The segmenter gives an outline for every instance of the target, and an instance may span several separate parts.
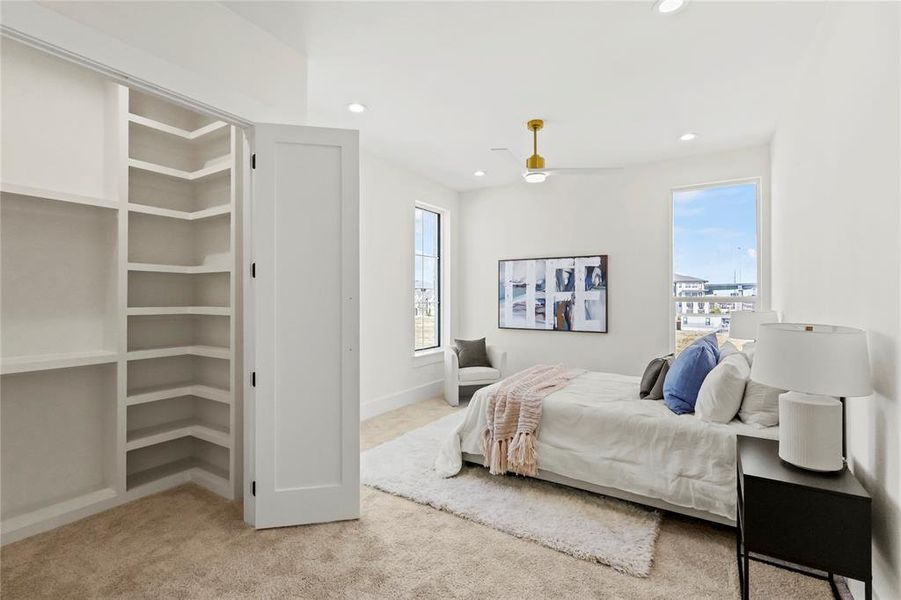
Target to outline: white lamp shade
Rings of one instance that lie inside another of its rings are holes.
[[[730,314],[730,323],[729,336],[733,338],[747,340],[754,340],[758,338],[758,327],[764,323],[775,323],[779,321],[778,314],[774,311],[737,311]]]
[[[759,326],[757,345],[750,378],[765,385],[791,391],[841,397],[853,397],[866,396],[872,393],[866,333],[859,329],[827,325],[809,325],[793,323],[766,323]]]

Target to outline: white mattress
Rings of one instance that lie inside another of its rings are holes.
[[[675,415],[660,401],[638,399],[639,377],[587,371],[544,400],[542,418],[537,438],[539,469],[592,484],[613,488],[735,520],[735,434],[778,439],[778,427],[760,429],[735,420],[728,424],[714,424],[703,422],[692,414]],[[444,476],[456,474],[462,466],[461,452],[480,454],[480,439],[486,425],[487,387],[474,394],[461,426],[441,446],[435,468]]]

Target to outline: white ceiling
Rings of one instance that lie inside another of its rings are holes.
[[[821,2],[694,2],[673,16],[654,13],[651,1],[603,3],[511,2],[344,3],[226,2],[228,7],[308,56],[308,116],[311,124],[360,129],[363,148],[459,191],[517,180],[517,170],[488,148],[508,145],[524,156],[529,153],[528,118],[545,118],[540,151],[552,166],[624,165],[659,160],[763,142],[772,135],[780,105],[791,90],[791,81],[825,10]],[[371,108],[361,116],[349,113],[345,106],[355,100]],[[685,131],[698,131],[699,139],[688,144],[677,140]],[[480,179],[471,174],[478,168],[489,173]]]

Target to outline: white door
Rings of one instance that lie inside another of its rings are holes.
[[[255,495],[248,495],[255,527],[264,528],[358,518],[360,514],[359,454],[359,176],[358,135],[356,131],[265,124],[255,126],[253,143],[251,253],[255,276],[248,280],[253,300],[248,306],[249,369],[255,380],[247,407],[252,434],[252,471],[246,479],[254,481]]]

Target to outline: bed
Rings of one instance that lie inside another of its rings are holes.
[[[638,399],[639,377],[589,371],[576,377],[568,385],[545,398],[537,438],[539,469],[538,478],[728,525],[734,525],[736,508],[735,436],[739,434],[770,439],[778,439],[778,427],[760,428],[734,420],[727,424],[705,423],[692,414],[675,415],[660,401]],[[450,476],[459,471],[464,461],[481,465],[480,440],[487,423],[486,414],[489,386],[474,393],[461,425],[440,446],[435,468],[441,475]]]

